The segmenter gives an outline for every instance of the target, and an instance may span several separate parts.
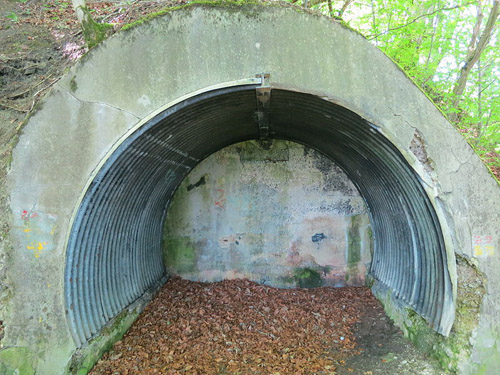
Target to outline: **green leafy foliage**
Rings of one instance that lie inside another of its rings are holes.
[[[500,55],[498,18],[488,43],[468,76],[464,92],[457,98],[453,91],[462,69],[466,63],[469,50],[477,47],[480,36],[485,32],[487,20],[496,0],[413,0],[345,0],[332,2],[334,16],[342,16],[343,20],[353,29],[358,30],[396,62],[429,96],[453,122],[498,178],[500,177]],[[307,5],[329,15],[328,2],[314,2],[310,0]],[[481,19],[476,40],[470,43],[479,17]]]
[[[19,20],[17,14],[13,12],[12,12],[10,13],[9,13],[6,17],[10,19],[13,22],[18,22]]]

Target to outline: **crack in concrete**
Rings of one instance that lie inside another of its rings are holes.
[[[118,107],[112,105],[108,103],[93,101],[84,100],[79,98],[69,91],[63,89],[62,91],[68,94],[76,100],[82,103],[93,104],[95,104],[104,106],[112,108],[118,111],[123,112],[132,116],[139,120],[142,118],[134,113],[130,112]]]
[[[405,119],[404,118],[404,122],[411,128],[415,131],[416,130],[417,130],[416,126],[413,126],[410,122]]]
[[[469,153],[469,154],[466,160],[463,161],[458,157],[453,148],[450,148],[451,154],[452,154],[454,158],[459,164],[458,168],[451,173],[457,173],[461,168],[463,166],[466,164],[469,164],[473,169],[473,165],[469,163],[474,156],[474,153]]]
[[[387,109],[388,107],[391,113],[392,111],[393,116],[396,117],[402,117],[403,122],[407,124],[408,126],[414,130],[417,130],[417,127],[413,125],[407,120],[405,115],[396,113],[390,106],[387,106]]]
[[[471,167],[472,168],[473,168],[475,167],[471,164],[469,162],[470,158],[469,160],[462,163],[461,162],[457,169],[452,172],[453,174],[457,174],[460,170],[463,167],[467,165]]]

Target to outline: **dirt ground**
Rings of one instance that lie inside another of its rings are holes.
[[[435,360],[427,358],[409,342],[386,315],[380,303],[377,301],[372,304],[365,304],[358,321],[353,328],[355,338],[361,353],[350,356],[338,369],[338,374],[369,375],[441,375],[446,374]],[[371,294],[369,298],[374,298]]]
[[[248,374],[303,374],[351,374],[355,375],[396,374],[441,374],[434,362],[427,359],[408,343],[383,312],[381,305],[373,296],[368,288],[357,287],[301,289],[276,289],[245,280],[234,280],[215,283],[201,283],[171,278],[133,325],[127,334],[99,361],[90,374],[97,375],[195,374],[199,375]]]
[[[69,0],[0,0],[0,125],[0,144],[3,146],[9,143],[25,118],[61,76],[87,51],[79,25]],[[159,0],[155,1],[86,1],[95,19],[111,23],[115,26],[111,33],[119,29],[122,25],[140,18],[144,15],[175,3],[170,1]]]

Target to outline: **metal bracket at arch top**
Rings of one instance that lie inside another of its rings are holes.
[[[259,134],[259,139],[266,142],[269,138],[269,112],[271,92],[271,88],[269,82],[270,74],[268,73],[257,74],[256,77],[261,79],[261,85],[256,88],[257,110],[257,118]]]

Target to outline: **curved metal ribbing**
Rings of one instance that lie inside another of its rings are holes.
[[[161,246],[163,217],[170,198],[178,185],[189,171],[204,157],[230,144],[250,139],[255,137],[255,92],[243,86],[203,94],[180,103],[168,109],[151,120],[126,139],[106,162],[88,189],[76,215],[68,243],[65,279],[65,292],[68,321],[76,345],[80,346],[99,331],[108,321],[141,295],[164,274]]]
[[[101,329],[106,322],[139,297],[164,274],[161,248],[162,226],[165,210],[175,189],[189,171],[206,156],[233,143],[257,138],[255,86],[240,86],[210,92],[184,101],[166,110],[144,125],[123,142],[106,162],[88,189],[76,215],[68,243],[65,282],[68,322],[76,344],[80,346]],[[451,285],[446,263],[446,256],[438,220],[430,203],[414,172],[394,146],[373,127],[354,113],[315,96],[282,90],[272,90],[270,117],[270,137],[293,140],[313,147],[331,158],[346,171],[364,198],[370,210],[375,246],[371,273],[430,322],[437,331],[447,333],[451,325],[442,315],[453,308]]]
[[[405,302],[432,324],[433,328],[440,333],[447,334],[451,328],[452,321],[447,314],[453,313],[453,298],[451,282],[447,266],[447,258],[439,222],[431,203],[419,181],[418,177],[398,150],[373,126],[351,111],[310,95],[273,90],[270,118],[272,136],[301,142],[322,152],[342,167],[359,190],[369,209],[374,240],[374,253],[370,272],[374,277],[392,290],[396,296]]]

